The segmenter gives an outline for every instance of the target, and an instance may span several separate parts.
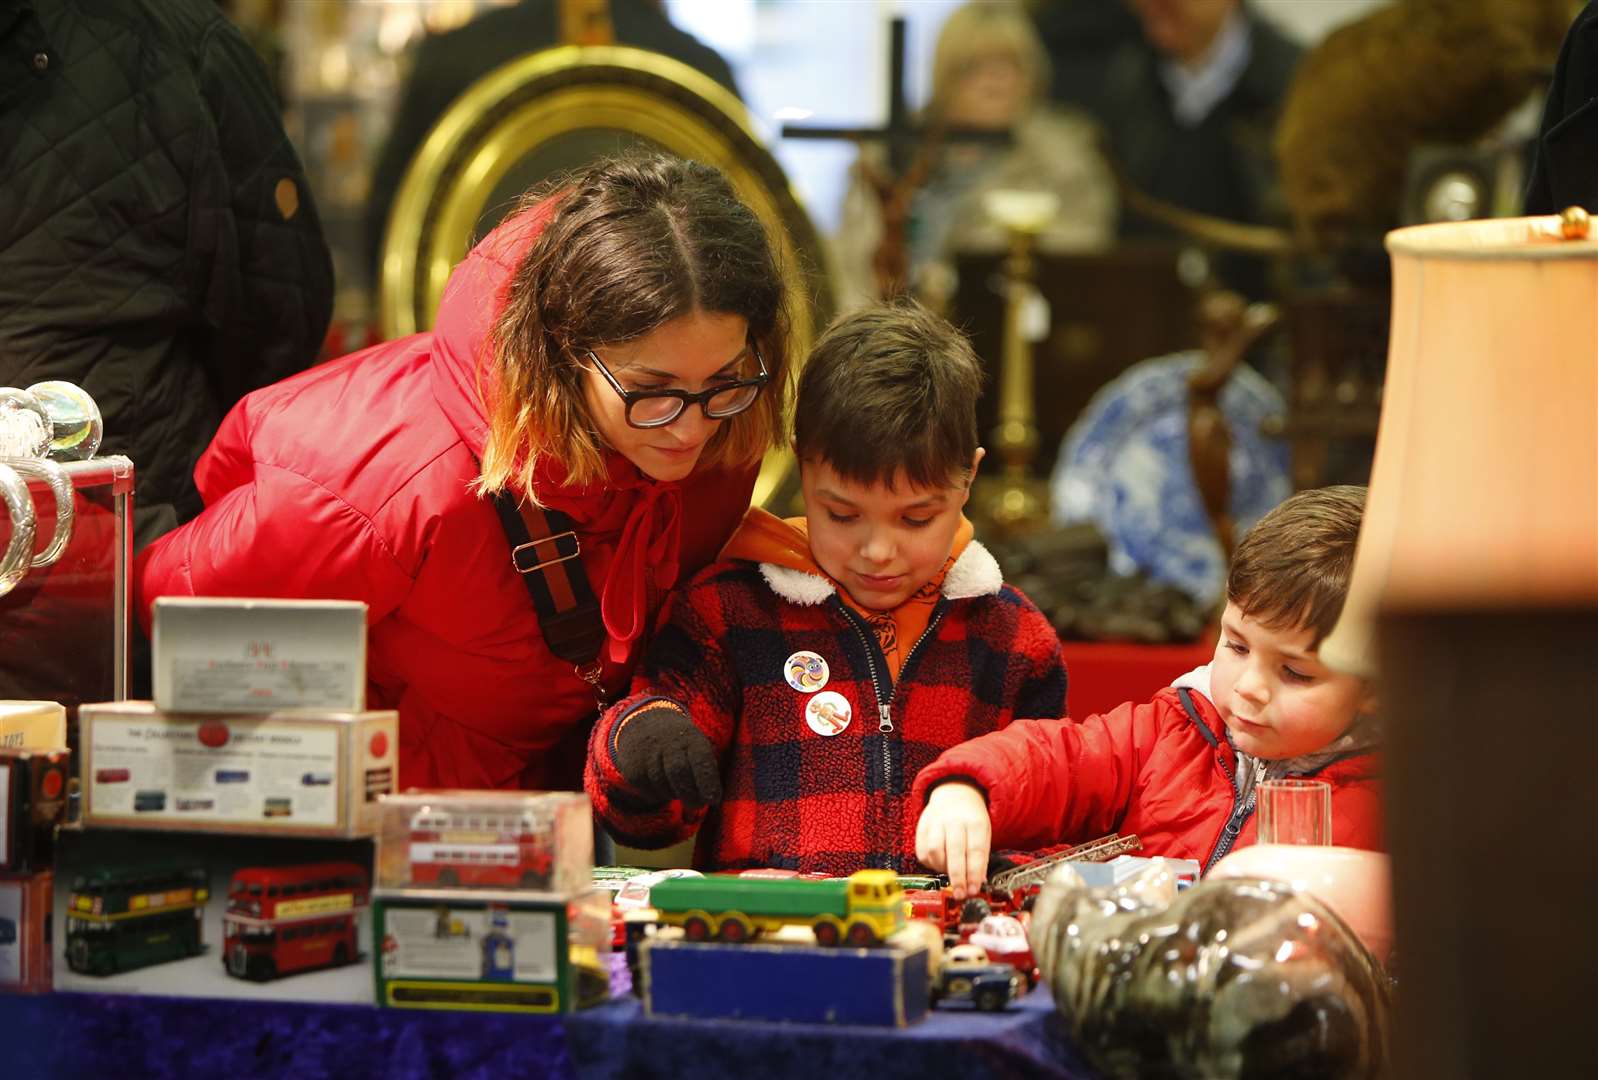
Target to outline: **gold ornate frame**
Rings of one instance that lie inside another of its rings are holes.
[[[385,235],[380,274],[381,325],[386,337],[398,337],[429,327],[450,272],[466,253],[496,187],[519,161],[551,140],[585,130],[622,132],[651,141],[668,152],[719,167],[773,236],[792,311],[794,359],[802,360],[833,308],[819,236],[776,161],[756,137],[743,105],[723,87],[691,67],[663,55],[621,46],[563,46],[527,55],[490,72],[468,89],[434,126],[408,170],[398,192]],[[754,496],[756,504],[769,502],[790,479],[792,456],[786,449],[768,454]]]

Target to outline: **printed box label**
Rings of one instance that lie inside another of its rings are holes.
[[[142,818],[155,822],[213,823],[331,827],[339,826],[339,732],[335,727],[232,718],[197,721],[130,719],[106,716],[97,718],[90,728],[90,805],[93,815]]]

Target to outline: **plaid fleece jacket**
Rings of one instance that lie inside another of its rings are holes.
[[[768,563],[730,561],[709,567],[673,596],[628,697],[608,709],[593,730],[585,784],[597,811],[620,843],[649,848],[666,846],[699,831],[694,865],[707,870],[776,867],[843,875],[868,866],[914,871],[914,832],[919,810],[910,800],[912,781],[942,751],[1022,718],[1058,718],[1065,714],[1066,676],[1057,635],[1042,613],[1016,589],[1003,584],[998,565],[982,545],[971,542],[948,570],[926,631],[910,649],[895,685],[873,632],[861,616],[844,605],[826,577]],[[660,697],[682,706],[720,755],[724,801],[716,807],[687,811],[679,801],[650,807],[626,784],[616,767],[616,730],[625,716]],[[849,722],[834,734],[821,734],[807,722],[806,704],[826,691],[843,696]],[[827,682],[813,690],[796,690],[785,676],[791,657],[800,651],[815,654],[827,663]]]

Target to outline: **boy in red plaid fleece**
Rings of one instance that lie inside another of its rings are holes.
[[[870,308],[839,319],[818,342],[799,382],[794,431],[807,515],[785,521],[753,508],[716,563],[672,596],[628,696],[605,712],[592,734],[585,780],[596,810],[618,841],[642,848],[666,847],[698,831],[695,864],[704,869],[776,867],[843,875],[865,867],[916,869],[912,779],[944,750],[1020,719],[1064,716],[1066,676],[1056,633],[1034,605],[1009,585],[962,513],[980,458],[975,418],[982,369],[963,336],[945,321],[910,303]]]

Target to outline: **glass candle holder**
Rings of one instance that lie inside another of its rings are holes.
[[[1259,843],[1307,845],[1331,845],[1331,785],[1324,781],[1289,778],[1263,781],[1259,784],[1257,802]]]

